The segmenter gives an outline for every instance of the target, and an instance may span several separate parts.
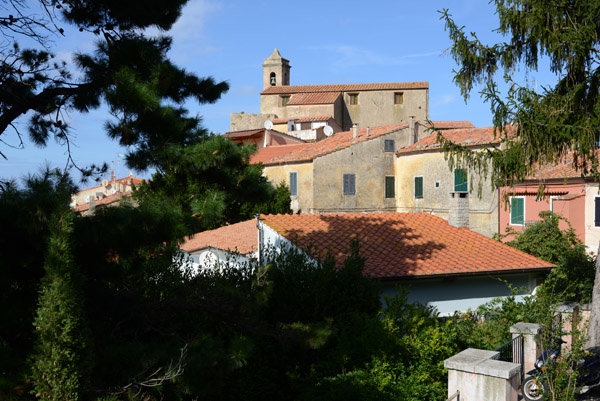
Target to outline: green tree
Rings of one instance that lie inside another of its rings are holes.
[[[34,385],[34,394],[42,400],[48,401],[69,400],[80,400],[87,386],[91,369],[92,346],[85,309],[81,275],[74,263],[72,253],[73,215],[68,209],[51,217],[49,242],[45,262],[45,275],[42,280],[37,312],[34,322],[37,337],[35,350],[32,359],[32,377]]]

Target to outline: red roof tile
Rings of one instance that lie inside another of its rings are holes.
[[[232,139],[235,138],[250,138],[257,135],[261,133],[266,129],[262,128],[261,129],[257,129],[247,130],[237,131],[227,132],[221,136]]]
[[[262,162],[264,164],[274,159],[280,158],[292,153],[301,151],[303,149],[313,144],[311,143],[304,143],[300,144],[284,145],[269,146],[258,149],[256,153],[252,154],[250,158],[250,163],[254,164]]]
[[[465,228],[456,228],[449,225],[446,220],[426,213],[344,213],[340,214],[316,214],[266,215],[260,216],[267,225],[301,249],[311,248],[317,255],[324,256],[328,251],[333,253],[339,267],[349,252],[350,239],[359,238],[360,254],[366,258],[364,273],[372,277],[388,279],[397,278],[419,278],[435,276],[485,274],[504,272],[514,272],[547,269],[553,265]]]
[[[323,116],[301,117],[297,117],[281,118],[270,120],[275,124],[281,124],[289,122],[287,121],[304,122],[323,121],[327,121],[333,117],[329,115],[323,115]]]
[[[340,92],[320,92],[316,93],[302,93],[292,94],[291,98],[287,104],[289,106],[297,105],[318,104],[331,104],[335,102],[340,96]]]
[[[475,128],[475,126],[469,121],[431,121],[433,128],[441,130],[450,129],[471,128]]]
[[[499,144],[501,139],[498,132],[494,133],[494,127],[484,127],[482,128],[477,128],[455,129],[445,130],[441,133],[445,138],[457,144],[468,146],[479,146],[491,144]],[[439,151],[441,145],[436,141],[438,136],[434,133],[409,146],[404,147],[395,153],[399,154],[416,153],[428,151]]]
[[[294,85],[272,86],[264,90],[261,94],[287,94],[300,93],[323,92],[338,92],[361,91],[384,90],[409,89],[428,89],[428,82],[423,82],[384,83],[350,84],[318,85]]]
[[[242,254],[247,254],[255,252],[257,248],[258,239],[257,235],[256,220],[246,221],[226,226],[213,230],[201,232],[189,237],[186,237],[181,249],[188,252],[192,252],[209,247],[225,250],[236,251]]]
[[[300,146],[296,149],[290,148],[290,151],[274,151],[275,146],[263,148],[259,149],[251,159],[252,164],[260,161],[265,165],[272,165],[303,162],[311,161],[315,158],[347,148],[353,144],[373,139],[389,133],[397,131],[409,127],[407,122],[396,124],[369,128],[369,136],[366,135],[367,129],[361,127],[357,138],[353,138],[353,134],[352,130],[337,133],[329,137],[318,142],[311,143],[304,145],[287,145],[290,146]]]
[[[575,167],[577,162],[581,163],[581,160],[577,161],[573,152],[569,152],[559,160],[556,161],[552,164],[537,165],[536,172],[527,178],[530,180],[565,179],[566,178],[579,178],[583,177],[583,170]],[[596,152],[597,157],[600,157],[600,151]]]
[[[131,197],[133,192],[129,191],[128,192],[118,193],[113,194],[106,196],[101,199],[95,201],[95,206],[102,206],[118,202],[122,199],[126,197]],[[80,204],[72,208],[76,212],[81,212],[89,210],[89,203],[84,204]]]

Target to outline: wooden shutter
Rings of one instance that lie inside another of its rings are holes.
[[[455,169],[454,186],[454,190],[455,192],[460,191],[464,191],[464,192],[468,191],[468,175],[467,170],[461,169]]]
[[[422,199],[423,197],[423,177],[414,177],[414,193],[415,199]]]
[[[293,196],[297,196],[297,172],[290,172],[290,195]]]
[[[516,225],[524,224],[523,223],[525,219],[524,212],[524,198],[511,198],[510,213],[511,224]]]
[[[600,227],[600,197],[595,197],[595,217],[594,222],[596,227]]]
[[[394,198],[395,196],[395,177],[385,177],[385,198]]]
[[[355,195],[355,175],[353,174],[344,174],[343,177],[343,194],[346,195]]]

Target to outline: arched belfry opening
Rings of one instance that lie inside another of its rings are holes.
[[[270,84],[271,86],[275,86],[276,84],[276,74],[275,72],[271,72],[270,75]]]

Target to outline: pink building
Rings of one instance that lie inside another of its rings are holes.
[[[545,166],[538,169],[535,176],[511,187],[501,187],[499,193],[499,229],[501,234],[505,234],[508,226],[520,232],[524,228],[540,220],[539,213],[543,211],[551,211],[567,219],[575,231],[579,239],[587,246],[590,251],[597,251],[600,238],[600,194],[598,188],[598,183],[587,177],[581,177],[581,173],[572,167],[573,157],[568,157],[562,162],[554,166]],[[568,227],[567,222],[561,221],[560,228],[564,229]],[[540,184],[543,189],[543,196],[539,196]]]

